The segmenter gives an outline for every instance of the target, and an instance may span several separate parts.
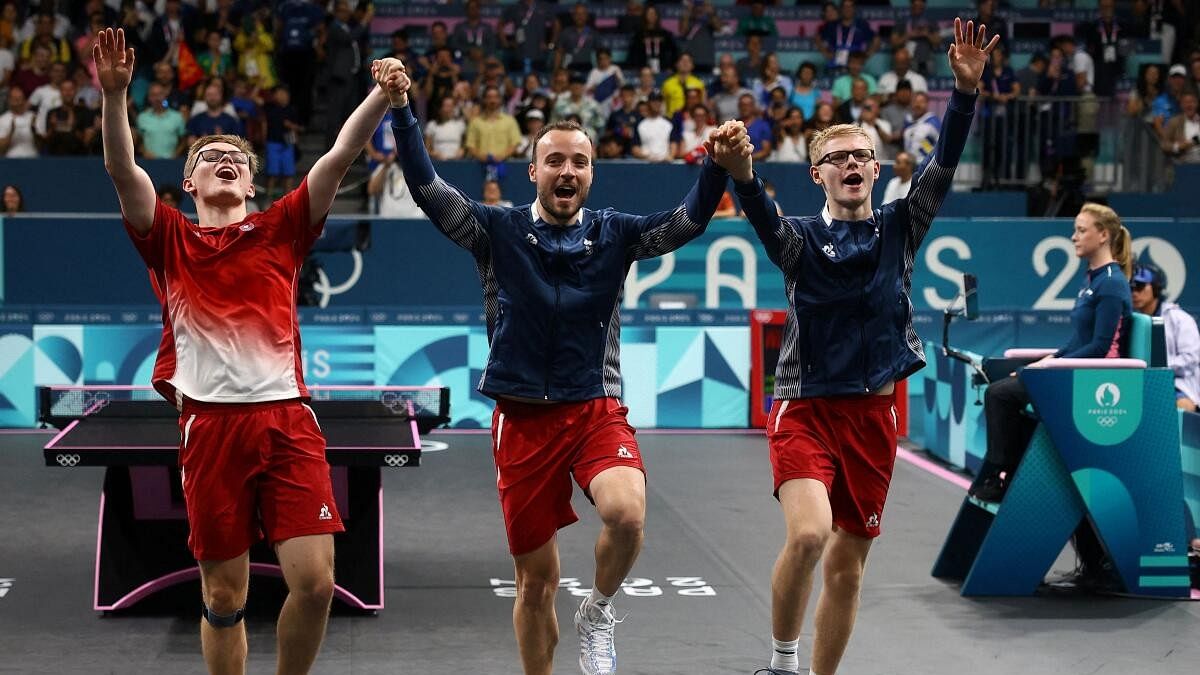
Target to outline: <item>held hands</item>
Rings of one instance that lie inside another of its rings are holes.
[[[954,75],[956,88],[960,91],[974,94],[983,72],[992,52],[999,41],[999,36],[995,35],[985,46],[986,26],[980,23],[977,32],[973,21],[966,21],[965,30],[961,19],[956,17],[954,25],[954,42],[948,49],[947,54],[950,67]]]
[[[119,28],[115,30],[110,28],[100,31],[92,50],[98,77],[102,90],[106,93],[114,93],[124,91],[130,84],[135,63],[134,50],[126,47],[123,29]]]
[[[387,95],[392,107],[402,108],[408,105],[408,97],[407,93],[411,86],[411,81],[408,76],[405,66],[398,58],[387,58],[373,61],[371,65],[371,75]]]
[[[752,159],[753,147],[750,142],[746,128],[741,121],[733,120],[725,123],[711,134],[704,144],[706,150],[716,163],[726,170],[737,182],[748,182],[753,178]]]

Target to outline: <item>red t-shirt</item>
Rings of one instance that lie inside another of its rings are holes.
[[[184,395],[199,402],[242,403],[278,400],[309,396],[303,381],[300,336],[295,302],[298,274],[308,251],[323,229],[324,219],[311,228],[306,178],[300,186],[274,203],[267,211],[248,214],[244,221],[220,228],[201,228],[176,209],[157,202],[151,231],[142,237],[125,221],[127,232],[150,271],[152,285],[163,306],[163,335],[152,377],[153,386],[172,403],[180,404]]]

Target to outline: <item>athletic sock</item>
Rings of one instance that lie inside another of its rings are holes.
[[[799,668],[799,663],[797,654],[799,638],[789,641],[783,641],[776,639],[772,639],[773,647],[771,662],[770,666],[772,669],[798,672]]]
[[[593,588],[585,600],[584,605],[585,609],[600,608],[610,605],[614,596],[606,596],[601,593],[597,589]]]

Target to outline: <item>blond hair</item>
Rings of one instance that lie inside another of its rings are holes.
[[[1101,204],[1089,202],[1081,206],[1080,213],[1091,215],[1098,230],[1108,233],[1110,250],[1114,259],[1121,267],[1126,277],[1131,278],[1134,273],[1131,248],[1132,238],[1130,232],[1122,225],[1119,215],[1111,208]]]
[[[809,144],[809,156],[818,162],[823,156],[823,150],[828,141],[842,137],[858,135],[865,139],[872,150],[876,150],[872,140],[861,127],[849,124],[836,124],[815,133]]]
[[[184,169],[184,178],[190,177],[194,171],[199,158],[199,151],[211,143],[227,143],[235,146],[248,156],[250,175],[254,176],[259,170],[259,160],[249,141],[239,136],[227,134],[201,136],[189,147]]]

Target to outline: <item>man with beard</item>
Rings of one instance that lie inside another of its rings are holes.
[[[775,565],[772,580],[772,660],[765,674],[794,675],[799,672],[798,641],[817,563],[823,561],[823,587],[817,604],[810,675],[831,675],[837,670],[853,629],[866,559],[880,526],[895,458],[897,436],[894,383],[924,367],[922,346],[912,324],[909,290],[914,258],[950,185],[970,130],[980,78],[998,39],[986,40],[986,28],[955,20],[955,41],[946,54],[956,81],[936,147],[906,197],[872,211],[871,191],[880,171],[872,141],[860,126],[836,125],[816,134],[810,143],[811,178],[826,193],[826,204],[819,216],[781,219],[758,177],[740,166],[730,170],[743,209],[771,259],[783,271],[789,306],[775,380],[774,402],[767,425],[774,491],[786,518],[786,540]]]
[[[526,675],[550,675],[558,633],[554,602],[560,580],[556,531],[578,520],[570,504],[573,478],[596,507],[603,526],[595,548],[596,570],[593,588],[574,616],[580,640],[580,667],[586,675],[608,675],[616,671],[613,599],[641,549],[645,511],[645,468],[621,396],[619,310],[624,280],[632,262],[672,252],[703,232],[725,190],[729,170],[749,171],[750,143],[744,131],[732,123],[712,135],[698,180],[678,208],[646,216],[583,208],[592,184],[594,149],[580,125],[561,120],[542,128],[534,139],[528,177],[537,187],[537,200],[514,208],[484,206],[436,176],[407,97],[409,80],[401,63],[389,61],[392,66],[376,76],[391,98],[398,160],[418,205],[448,238],[474,255],[481,282],[491,350],[477,389],[497,401],[492,427],[498,491],[515,566],[517,595],[514,607],[514,628]]]

